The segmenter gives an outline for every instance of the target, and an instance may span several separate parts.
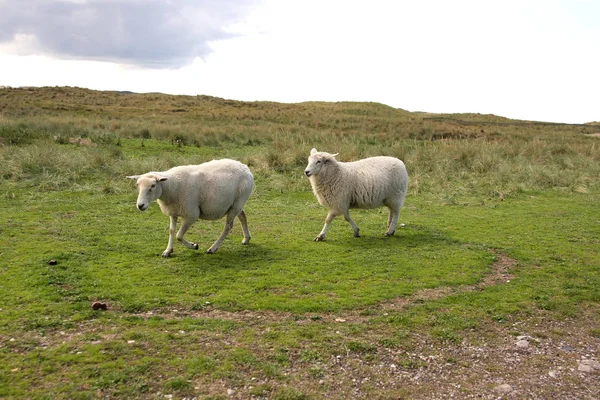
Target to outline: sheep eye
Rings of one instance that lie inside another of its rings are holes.
[[[317,164],[321,163],[321,160],[317,160],[316,164],[317,162]]]
[[[327,164],[329,160],[325,160],[324,163]]]
[[[153,184],[151,185],[151,189],[155,188],[155,186],[157,185]]]

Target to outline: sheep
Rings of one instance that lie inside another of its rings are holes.
[[[168,258],[173,251],[173,246],[178,217],[182,217],[182,224],[176,236],[177,240],[181,242],[187,247],[194,250],[198,250],[198,244],[187,241],[184,236],[187,231],[198,219],[211,220],[217,220],[226,216],[225,228],[223,232],[206,253],[211,254],[215,253],[231,230],[236,216],[241,221],[243,232],[243,245],[247,244],[251,239],[244,207],[254,188],[254,177],[247,166],[237,161],[228,159],[220,159],[196,165],[178,166],[163,172],[149,172],[142,175],[127,176],[127,178],[136,180],[139,191],[137,202],[137,208],[141,211],[145,211],[152,202],[156,199],[164,215],[170,216],[169,239],[167,247],[161,255]]]
[[[334,158],[339,154],[330,154],[326,152],[319,152],[313,148],[308,159],[308,164],[304,172],[309,179],[314,194],[321,205],[328,208],[328,213],[323,228],[314,241],[324,241],[329,225],[336,216],[343,215],[352,227],[355,237],[360,237],[359,228],[351,218],[349,212],[349,208],[374,208],[385,206],[390,210],[387,226],[386,236],[394,235],[397,223],[406,194],[408,185],[408,176],[404,163],[397,158],[384,156],[372,157],[352,162],[339,162]]]

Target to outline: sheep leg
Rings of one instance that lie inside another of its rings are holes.
[[[249,229],[247,223],[247,219],[244,211],[242,210],[240,214],[239,213],[238,218],[240,221],[242,226],[244,237],[243,242],[242,240],[242,245],[248,244],[251,238]]]
[[[336,214],[329,212],[326,218],[324,226],[322,230],[319,234],[314,240],[315,241],[323,241],[325,240],[325,236],[327,232],[329,226],[333,219],[335,218]]]
[[[393,236],[395,232],[396,227],[400,212],[399,209],[390,209],[390,214],[388,220],[388,229],[385,235],[388,236]]]
[[[182,243],[188,248],[192,249],[193,250],[198,250],[198,245],[195,243],[190,242],[185,239],[184,236],[187,231],[192,225],[195,221],[184,219],[180,228],[178,232],[177,231],[176,239]]]
[[[163,257],[169,257],[173,250],[174,238],[176,229],[177,221],[177,216],[170,216],[169,237],[168,244],[167,248],[163,251],[162,256]]]
[[[354,236],[356,237],[360,237],[360,230],[359,228],[351,218],[348,210],[344,214],[344,216],[347,222],[351,225],[354,232]]]
[[[212,254],[216,253],[219,248],[224,240],[230,232],[233,226],[235,215],[234,213],[228,213],[225,225],[224,230],[220,236],[217,240],[206,252],[208,254]]]

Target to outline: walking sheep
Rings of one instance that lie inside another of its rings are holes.
[[[152,201],[156,200],[164,214],[170,217],[169,237],[168,246],[161,255],[168,258],[172,252],[178,217],[182,217],[183,222],[176,236],[177,240],[181,242],[188,248],[198,250],[198,244],[187,241],[184,236],[187,231],[197,219],[212,220],[217,220],[226,216],[225,228],[221,235],[207,251],[210,255],[217,251],[232,228],[236,215],[242,224],[244,238],[242,244],[247,244],[251,238],[247,223],[246,215],[243,209],[254,187],[254,178],[247,166],[237,161],[228,159],[209,161],[199,165],[178,166],[163,172],[151,172],[141,175],[128,176],[127,178],[136,180],[139,191],[137,202],[137,208],[142,211],[146,210]]]
[[[308,159],[308,164],[305,170],[305,174],[309,179],[314,193],[321,205],[328,208],[328,214],[323,228],[314,241],[324,241],[329,225],[336,216],[343,215],[353,228],[355,237],[360,237],[359,228],[351,218],[349,212],[349,208],[374,208],[385,206],[390,210],[387,227],[386,236],[394,235],[401,208],[403,205],[408,185],[408,176],[404,163],[397,158],[382,156],[368,158],[352,162],[338,162],[335,158],[336,154],[320,152],[313,148]]]

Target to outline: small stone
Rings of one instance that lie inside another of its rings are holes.
[[[48,264],[51,265],[57,265],[57,261],[53,259],[51,260],[49,260]]]
[[[229,396],[233,396],[235,393],[235,391],[231,389],[227,389],[227,395]]]
[[[554,371],[549,371],[548,375],[552,378],[556,378],[557,376],[556,372]]]
[[[523,339],[516,341],[516,346],[520,348],[527,348],[529,347],[529,343],[528,340],[524,339]]]
[[[342,318],[336,318],[335,321],[338,322],[346,322],[346,320]]]
[[[584,364],[580,363],[578,366],[577,370],[581,372],[591,372],[594,370],[591,367],[591,366]]]
[[[494,390],[499,393],[506,394],[512,392],[513,390],[512,386],[508,384],[502,384],[495,387]]]
[[[134,344],[135,342],[135,340],[128,340],[127,343],[130,344]]]
[[[600,364],[598,361],[592,360],[581,360],[578,365],[578,366],[577,370],[581,372],[592,372],[595,370],[600,370]]]

